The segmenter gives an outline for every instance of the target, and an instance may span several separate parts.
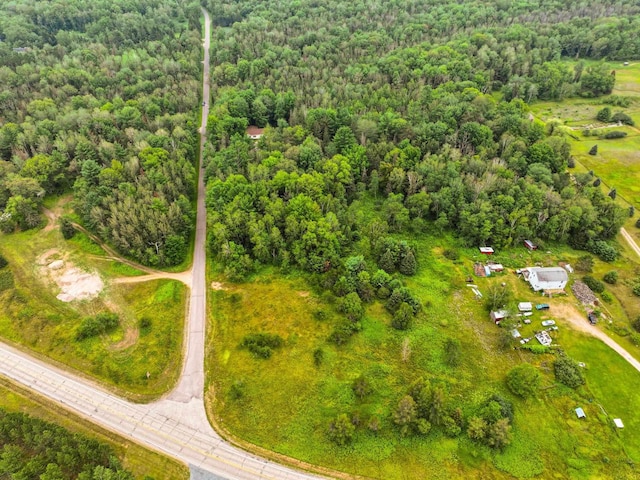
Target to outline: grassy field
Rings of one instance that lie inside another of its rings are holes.
[[[109,280],[115,277],[135,275],[140,273],[124,264],[104,259],[102,250],[81,233],[68,242],[63,240],[58,230],[34,230],[0,237],[0,252],[9,262],[10,280],[0,293],[0,336],[84,373],[89,374],[111,385],[125,395],[142,400],[156,397],[166,392],[175,382],[179,375],[186,295],[186,287],[175,281],[157,281],[126,285],[111,284]],[[66,303],[57,300],[58,287],[44,278],[38,258],[47,253],[52,253],[51,258],[62,258],[83,270],[97,271],[105,283],[105,288],[97,298]],[[75,341],[76,331],[83,318],[105,311],[113,311],[120,316],[120,326],[113,333],[81,341]],[[145,316],[151,323],[150,328],[140,329],[139,322]],[[145,378],[148,371],[151,378]]]
[[[107,443],[111,446],[126,469],[132,472],[137,479],[143,479],[148,476],[158,480],[188,480],[189,472],[186,466],[180,463],[105,430],[85,420],[57,407],[41,397],[3,379],[0,379],[0,406],[8,411],[21,412],[59,425],[70,431],[91,437],[103,442]]]
[[[583,136],[580,127],[591,124],[596,125],[605,125],[595,119],[596,113],[607,105],[603,102],[604,98],[589,99],[577,98],[569,98],[559,102],[537,102],[531,105],[532,112],[543,121],[557,119],[567,126],[576,128],[569,139],[574,157],[588,170],[593,170],[605,183],[608,190],[615,187],[620,197],[640,210],[640,129],[640,63],[631,63],[628,67],[612,62],[608,64],[611,69],[616,71],[616,83],[612,94],[631,98],[631,104],[625,108],[609,105],[612,112],[623,111],[632,117],[636,125],[632,127],[617,127],[600,131],[618,130],[627,132],[626,138],[609,140]],[[594,156],[587,154],[592,146],[598,144],[598,153]]]
[[[387,479],[450,478],[529,478],[537,476],[560,478],[638,478],[631,464],[640,461],[640,436],[635,426],[640,419],[636,405],[640,374],[602,343],[569,330],[558,317],[561,328],[553,337],[569,354],[587,362],[588,385],[575,391],[555,384],[552,371],[553,354],[535,355],[525,351],[499,348],[500,329],[490,322],[487,312],[464,285],[474,260],[482,257],[475,250],[458,247],[451,238],[417,239],[421,267],[417,275],[406,280],[427,308],[411,330],[401,333],[390,328],[390,316],[379,302],[368,307],[362,330],[344,347],[331,346],[326,340],[337,319],[331,297],[307,284],[302,276],[285,277],[267,270],[251,282],[212,292],[210,303],[213,334],[209,338],[208,378],[217,395],[206,396],[222,427],[233,436],[283,455],[346,472]],[[514,402],[515,413],[513,444],[500,453],[470,441],[464,434],[451,439],[435,428],[428,436],[401,437],[390,415],[411,382],[421,376],[444,388],[448,405],[461,408],[467,419],[490,394],[499,393]],[[544,374],[544,387],[536,399],[524,401],[513,397],[503,384],[507,370],[523,361],[535,364]],[[495,257],[511,269],[534,263],[555,264],[559,259],[574,262],[581,253],[550,245],[546,250],[532,253],[519,246]],[[249,332],[278,333],[286,342],[269,360],[256,359],[238,345]],[[338,448],[327,439],[327,424],[339,413],[357,414],[361,421],[353,445]],[[513,303],[538,300],[524,282],[509,272],[493,278],[475,280],[484,293],[492,283],[507,283],[515,292]],[[460,340],[464,359],[459,367],[449,367],[444,361],[443,343],[449,338]],[[350,387],[361,374],[373,385],[373,393],[359,401]],[[608,419],[598,412],[600,405],[613,416],[621,416],[628,427],[623,431],[614,431]],[[531,334],[549,314],[535,313],[532,326],[522,326],[523,337]],[[461,261],[452,262],[442,257],[444,245],[459,249]],[[381,429],[376,434],[365,427],[373,415],[380,419]],[[582,405],[589,415],[586,421],[578,422],[572,409]],[[316,368],[312,354],[318,347],[324,351],[324,362]],[[611,388],[609,370],[621,381]],[[402,356],[404,343],[409,344],[411,355]],[[316,311],[324,310],[326,318],[318,321]],[[635,356],[640,357],[640,349],[630,345]],[[556,302],[576,301],[571,297]]]

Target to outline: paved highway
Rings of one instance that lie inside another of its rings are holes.
[[[228,480],[311,480],[320,478],[314,475],[283,466],[245,452],[225,442],[211,427],[206,416],[203,399],[204,381],[204,358],[206,311],[205,255],[206,233],[205,190],[202,167],[199,170],[196,231],[191,283],[191,292],[185,332],[185,361],[178,386],[165,398],[152,404],[143,405],[131,403],[108,392],[96,384],[47,364],[0,342],[0,374],[5,376],[101,426],[198,468]],[[202,125],[200,145],[201,155],[204,146],[209,105],[209,71],[210,19],[208,13],[203,10],[205,19]]]

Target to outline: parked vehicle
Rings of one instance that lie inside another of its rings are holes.
[[[548,310],[550,308],[549,304],[543,303],[541,304],[537,304],[536,307],[537,310]]]
[[[591,311],[592,312],[588,312],[588,318],[589,322],[593,325],[597,324],[597,317],[595,313]]]
[[[555,325],[555,321],[553,320],[544,320],[546,321],[542,321],[542,325],[546,327],[550,326]]]

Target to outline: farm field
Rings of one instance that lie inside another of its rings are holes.
[[[136,276],[141,273],[127,265],[106,258],[102,249],[81,232],[66,242],[58,229],[43,228],[0,237],[0,250],[9,263],[3,270],[0,297],[0,335],[6,340],[43,355],[83,373],[96,377],[124,395],[142,400],[156,397],[166,392],[176,381],[180,368],[186,293],[186,287],[177,281],[161,280],[130,284],[113,284],[114,278]],[[110,332],[81,340],[77,339],[78,329],[84,319],[105,312],[115,313],[119,318],[119,326]],[[60,301],[57,295],[69,301]]]
[[[285,456],[337,470],[378,478],[529,478],[553,471],[561,478],[636,478],[637,472],[630,466],[640,458],[640,439],[634,426],[640,421],[635,392],[640,386],[640,373],[600,341],[573,330],[563,315],[579,315],[586,323],[586,314],[572,295],[551,299],[549,312],[534,312],[532,325],[521,325],[522,337],[531,336],[544,319],[554,318],[560,330],[551,333],[555,344],[576,360],[586,362],[587,385],[573,390],[554,382],[553,363],[559,352],[539,355],[512,348],[520,345],[511,339],[504,347],[506,331],[492,324],[482,301],[477,301],[465,283],[475,261],[485,259],[474,249],[462,247],[449,237],[415,237],[421,266],[417,275],[405,279],[409,288],[418,294],[426,309],[409,331],[399,332],[390,327],[391,317],[379,300],[367,307],[361,330],[343,347],[326,342],[338,318],[332,296],[295,274],[283,276],[267,269],[245,284],[222,283],[210,296],[211,332],[207,367],[210,384],[217,395],[207,395],[210,413],[215,412],[220,427],[231,436]],[[513,402],[515,414],[512,444],[500,453],[471,441],[464,433],[452,439],[434,426],[429,434],[402,436],[391,415],[412,381],[422,376],[446,392],[447,405],[460,407],[465,419],[474,414],[489,396],[497,393]],[[533,253],[519,246],[497,253],[495,258],[509,270],[492,278],[473,278],[481,291],[486,293],[491,285],[505,282],[514,293],[509,307],[514,310],[518,301],[541,301],[512,270],[536,263],[555,265],[560,259],[574,264],[581,253],[562,246],[549,245]],[[522,362],[534,364],[543,372],[543,387],[535,399],[518,399],[505,386],[505,375],[512,367]],[[239,345],[247,334],[261,332],[281,335],[285,344],[268,359],[257,359]],[[336,415],[345,411],[359,420],[353,444],[340,448],[327,439],[327,426]],[[615,322],[606,330],[638,359],[640,349],[614,332],[629,334],[625,310],[616,299],[610,308],[616,311]],[[446,364],[444,346],[448,338],[461,344],[461,363],[456,367]],[[372,392],[363,399],[354,394],[352,383],[362,375],[371,383]],[[628,427],[618,432],[611,425],[611,418],[621,416]],[[572,409],[583,406],[588,419],[579,422]],[[442,256],[445,249],[459,252],[459,260],[452,261]],[[371,431],[367,426],[373,416],[381,422],[378,432]],[[607,371],[624,380],[611,387]],[[323,351],[321,365],[314,364],[314,351]],[[595,275],[612,266],[596,262]]]

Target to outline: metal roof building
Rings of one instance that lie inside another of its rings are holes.
[[[568,275],[566,270],[560,267],[530,267],[522,271],[526,272],[525,277],[532,287],[534,291],[549,290],[561,290],[566,287],[568,280]]]

